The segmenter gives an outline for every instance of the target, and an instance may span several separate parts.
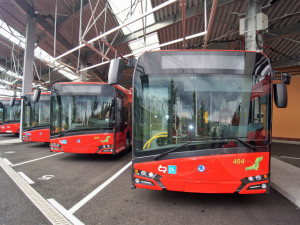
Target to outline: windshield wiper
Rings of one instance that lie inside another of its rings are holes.
[[[59,134],[58,133],[58,137],[60,137],[67,133],[77,131],[79,130],[69,129],[71,130],[64,131]]]
[[[218,137],[214,138],[211,138],[215,140],[216,139],[224,140],[225,139],[231,139],[235,140],[239,142],[245,146],[246,146],[253,150],[256,150],[256,147],[244,141],[237,137]]]
[[[111,128],[103,127],[105,128],[101,127],[90,127],[93,129],[102,130],[106,130]]]
[[[45,125],[41,124],[36,125],[29,128],[45,127],[50,126],[50,124],[43,124]]]
[[[109,128],[94,127],[85,127],[87,128],[79,129],[72,129],[62,132],[57,136],[60,137],[65,134],[71,132],[73,132],[78,131],[78,132],[82,131],[97,130],[106,130]]]
[[[178,149],[183,147],[191,143],[192,142],[186,142],[188,143],[184,143],[184,144],[171,149],[165,152],[153,157],[154,160],[157,160],[163,156],[168,154],[172,152],[177,150]]]
[[[162,157],[172,152],[176,151],[176,150],[185,146],[189,144],[192,144],[197,142],[199,143],[199,141],[191,141],[184,143],[184,144],[171,149],[158,155],[153,157],[154,160],[157,160]],[[226,138],[221,137],[217,137],[215,138],[210,138],[210,139],[217,140],[232,139],[237,141],[253,150],[256,150],[256,147],[244,141],[239,138],[235,137],[226,137]],[[204,141],[200,141],[201,143],[205,141],[203,140]],[[207,140],[208,142],[209,140],[209,139]]]

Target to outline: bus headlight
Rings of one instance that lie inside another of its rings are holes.
[[[262,184],[261,186],[264,190],[265,188],[266,190],[267,186],[266,184]]]
[[[148,175],[147,174],[147,172],[145,171],[141,171],[141,175],[144,176]]]
[[[247,178],[248,182],[257,182],[261,181],[268,180],[268,175],[266,174],[264,175],[259,175],[248,177]]]
[[[253,182],[254,178],[252,177],[248,177],[248,181],[251,182]]]
[[[153,178],[154,176],[155,175],[151,172],[149,172],[148,175],[150,178]]]
[[[145,171],[141,171],[137,169],[135,169],[134,172],[135,174],[141,176],[149,178],[152,178],[153,179],[157,174],[150,172]]]
[[[138,178],[136,178],[135,181],[135,183],[140,183],[140,179]]]
[[[259,175],[258,175],[254,177],[256,178],[255,179],[258,181],[262,180],[262,177]]]

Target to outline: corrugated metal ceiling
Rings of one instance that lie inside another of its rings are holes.
[[[233,13],[242,14],[248,1],[246,0],[241,0],[237,1],[230,1],[217,7],[214,23],[210,38],[209,48],[238,49],[242,47],[241,42],[236,39],[241,39],[238,33],[239,27],[239,16]],[[79,16],[80,18],[79,8],[80,0],[58,0],[58,27],[57,31],[71,46],[75,47],[78,45],[79,29]],[[300,23],[300,16],[292,16],[288,18],[280,20],[273,20],[279,17],[300,11],[300,1],[293,0],[278,1],[273,5],[262,10],[268,15],[271,26],[269,31],[281,29],[280,28],[292,26]],[[299,33],[284,36],[284,38],[273,38],[269,39],[264,43],[269,47],[265,51],[272,60],[288,59],[290,57],[299,58]],[[27,16],[14,4],[9,0],[1,0],[0,5],[0,14],[7,24],[12,27],[25,36],[26,30],[26,20]],[[54,16],[56,0],[24,0],[38,10],[43,17],[50,25],[54,26]],[[160,44],[174,40],[182,37],[182,21],[172,24],[158,31],[158,35]],[[191,35],[203,31],[204,27],[203,10],[186,19],[186,36]],[[181,12],[181,2],[179,1],[154,13],[155,19],[157,23],[167,18],[173,18]],[[49,37],[42,28],[38,25],[37,32],[38,46],[53,56],[53,37]],[[93,65],[102,61],[101,57],[86,47],[81,50],[81,55],[89,65]],[[98,35],[93,27],[86,36],[87,41],[99,35],[100,32],[104,32],[104,13],[101,18],[97,21]],[[88,1],[84,1],[85,5],[83,9],[82,27],[85,28],[91,16],[91,10]],[[108,9],[107,18],[106,31],[111,29],[119,25],[113,14]],[[187,48],[201,48],[204,41],[204,37],[199,37],[187,41]],[[203,4],[203,0],[186,0],[186,9],[199,10]],[[129,54],[131,51],[127,43],[123,43],[115,48],[123,55]],[[108,66],[92,70],[92,73],[106,79],[106,73]],[[76,51],[73,55],[62,59],[76,68],[77,64],[76,57],[78,53]],[[56,56],[61,54],[67,50],[61,43],[57,42],[57,51]],[[165,49],[182,49],[182,43],[178,43],[162,48]],[[101,1],[95,15],[97,15],[105,8],[105,1]],[[151,0],[152,8],[168,0]],[[52,71],[51,76],[52,81],[58,80],[61,74]],[[9,54],[9,50],[0,43],[0,48],[3,55]],[[108,41],[111,42],[115,36],[115,32],[107,37]],[[107,57],[114,58],[115,54],[110,50]],[[270,0],[262,0],[261,6],[267,5]],[[116,39],[120,39],[123,35],[122,31],[117,34]],[[93,8],[97,1],[91,0]],[[212,1],[207,1],[210,8]],[[94,46],[98,47],[97,41]],[[225,1],[218,1],[221,3]]]

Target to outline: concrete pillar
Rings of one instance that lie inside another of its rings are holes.
[[[36,17],[29,15],[28,17],[26,31],[25,53],[24,56],[23,75],[22,92],[22,96],[23,96],[27,93],[32,91],[33,71],[34,56],[34,52],[36,40],[35,32],[36,30]],[[20,139],[22,139],[22,135],[23,125],[22,127],[23,119],[23,100],[22,102],[21,118],[20,123]]]
[[[247,50],[254,51],[261,50],[257,47],[255,39],[257,28],[257,20],[256,15],[261,12],[260,1],[261,0],[249,0],[245,10],[245,49]]]

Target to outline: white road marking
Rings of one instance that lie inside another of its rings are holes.
[[[13,164],[12,167],[13,167],[29,163],[43,159],[55,156],[64,153],[62,152],[54,154],[53,154],[43,157],[31,160],[16,164]]]
[[[285,158],[298,159],[300,159],[300,158],[292,157],[285,156],[281,156],[279,157]]]
[[[132,162],[130,162],[127,164],[120,170],[107,180],[93,191],[79,202],[70,209],[69,210],[68,212],[72,214],[75,212],[84,205],[96,195],[108,185],[121,174],[130,166],[131,166]]]
[[[10,166],[12,166],[12,164],[7,158],[3,158],[4,161]]]
[[[78,219],[74,216],[62,206],[54,199],[47,199],[50,204],[55,208],[70,221],[74,224],[77,225],[84,225],[84,223],[83,223]]]
[[[46,217],[50,222],[52,224],[58,224],[63,225],[63,224],[67,225],[71,225],[71,223],[58,211],[48,202],[36,191],[9,166],[7,164],[0,156],[0,166],[16,184],[24,193],[31,201]]]
[[[56,176],[53,175],[45,175],[40,178],[37,179],[41,180],[49,180],[54,177]]]
[[[14,151],[9,151],[4,153],[8,154],[12,154],[16,152]]]
[[[26,175],[22,172],[18,172],[19,175],[29,184],[33,184],[36,182],[33,181]]]

